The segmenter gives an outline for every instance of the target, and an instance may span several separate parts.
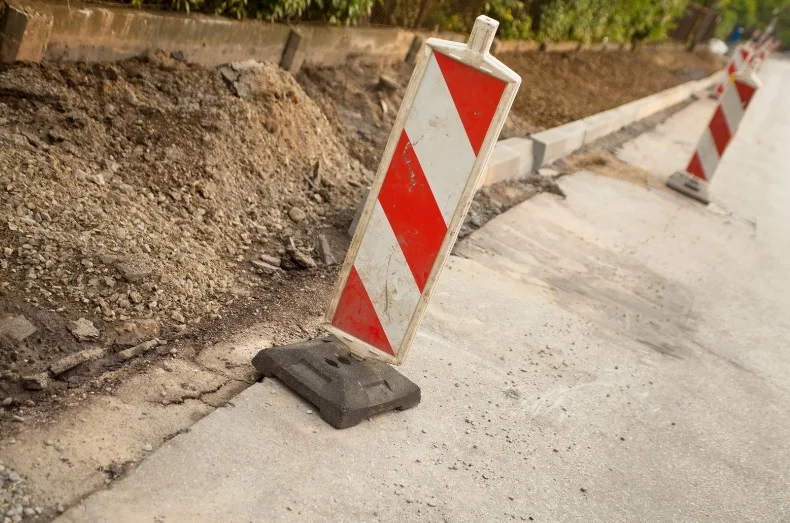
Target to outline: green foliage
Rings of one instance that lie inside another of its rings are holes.
[[[639,39],[664,39],[671,28],[675,19],[683,13],[688,0],[554,0],[549,2],[542,2],[539,38],[546,41],[575,40],[586,42],[599,41],[604,38],[620,41],[624,41],[635,37]]]
[[[498,37],[504,40],[528,40],[531,36],[531,30],[532,20],[527,11],[524,2],[517,0],[492,0],[485,3],[484,14],[499,21],[500,25],[498,32]]]
[[[255,18],[273,21],[306,20],[319,20],[334,24],[355,24],[369,16],[375,0],[130,0],[132,5],[140,7],[151,5],[170,10],[186,12],[202,12],[227,16],[239,19]]]

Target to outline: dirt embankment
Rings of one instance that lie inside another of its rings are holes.
[[[721,59],[707,52],[665,51],[650,50],[643,52],[613,51],[584,51],[577,53],[533,52],[506,53],[496,56],[523,77],[523,82],[502,133],[503,137],[523,136],[610,109],[690,80],[704,78],[723,67]],[[413,69],[402,62],[377,66],[362,64],[352,61],[341,67],[307,67],[297,76],[307,93],[318,102],[341,132],[347,128],[352,138],[352,154],[372,170],[376,168]]]
[[[304,335],[298,316],[319,314],[348,243],[345,232],[363,188],[370,183],[412,72],[407,64],[367,65],[352,61],[341,67],[307,67],[295,79],[272,64],[243,63],[212,70],[190,65],[161,52],[115,64],[53,64],[0,66],[0,400],[0,420],[6,422],[23,413],[30,397],[46,404],[46,395],[36,391],[80,387],[92,375],[123,366],[128,359],[153,349],[158,340],[173,340],[185,335],[211,338],[256,321],[269,321],[285,333]],[[503,135],[515,137],[597,112],[711,72],[719,65],[713,58],[680,52],[583,54],[525,53],[500,57],[525,79]],[[478,195],[461,234],[467,234],[498,213],[538,192],[553,190],[550,180],[538,178],[484,190]]]
[[[327,264],[319,248],[319,233],[336,246],[336,259],[342,259],[348,215],[372,173],[349,156],[346,135],[338,135],[317,106],[290,75],[271,64],[245,64],[213,70],[186,64],[162,53],[113,65],[57,64],[4,66],[0,70],[0,357],[2,397],[17,391],[21,378],[41,373],[58,374],[64,356],[88,348],[105,349],[104,358],[153,338],[170,338],[203,322],[217,320],[239,300],[288,278],[288,273]],[[26,383],[33,390],[44,383]]]

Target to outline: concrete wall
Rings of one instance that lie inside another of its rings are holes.
[[[292,29],[300,34],[298,50],[289,62],[289,70],[296,71],[302,63],[329,65],[342,63],[351,55],[369,61],[405,59],[415,35],[426,39],[432,36],[455,41],[465,41],[466,35],[448,32],[414,32],[398,28],[350,27],[329,27],[322,25],[299,24],[293,26],[255,21],[239,21],[203,15],[144,11],[130,8],[97,6],[76,1],[0,0],[0,5],[8,4],[12,20],[3,27],[0,16],[0,42],[6,50],[0,57],[0,61],[28,60],[113,61],[139,55],[149,50],[159,49],[170,52],[180,51],[188,61],[208,66],[250,59],[280,62]],[[512,51],[533,51],[540,47],[537,42],[515,41],[497,41],[496,53]],[[545,45],[547,51],[572,52],[581,46],[576,42],[561,42]]]

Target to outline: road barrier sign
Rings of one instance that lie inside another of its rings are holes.
[[[709,124],[706,128],[694,153],[685,171],[680,171],[672,175],[667,182],[668,186],[705,204],[709,203],[708,187],[722,156],[733,138],[753,97],[761,85],[753,70],[759,63],[759,59],[751,64],[745,71],[735,76],[734,81],[726,86],[719,103]]]
[[[427,40],[408,87],[373,184],[364,207],[327,314],[326,330],[335,335],[281,347],[263,349],[253,358],[253,366],[266,377],[276,377],[315,406],[323,419],[336,428],[348,428],[375,414],[395,409],[403,411],[420,403],[420,388],[387,364],[404,362],[438,277],[452,247],[522,79],[489,53],[499,22],[481,15],[475,22],[468,42],[463,44],[431,38]]]
[[[755,62],[755,70],[758,72],[762,65],[768,58],[771,52],[774,48],[776,44],[772,38],[768,38],[762,45],[759,49],[755,51],[750,59],[750,63]]]
[[[448,256],[472,199],[480,177],[496,142],[520,83],[520,77],[488,53],[499,22],[484,16],[477,18],[467,45],[428,38],[409,85],[364,209],[327,314],[326,329],[335,334],[357,356],[398,364],[406,357],[440,272]]]
[[[723,74],[722,80],[717,87],[715,93],[717,98],[721,96],[726,86],[733,81],[735,75],[744,70],[745,66],[749,63],[753,53],[749,46],[743,45],[739,45],[733,54]]]

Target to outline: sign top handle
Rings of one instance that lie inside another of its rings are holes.
[[[480,54],[489,54],[492,45],[499,25],[498,21],[484,15],[481,15],[476,18],[466,47],[472,52]]]

